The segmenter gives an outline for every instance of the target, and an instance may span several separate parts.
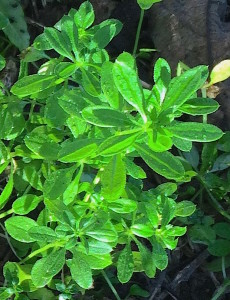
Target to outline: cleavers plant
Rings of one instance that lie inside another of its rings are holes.
[[[208,68],[204,66],[195,67],[172,79],[169,64],[163,59],[159,59],[154,66],[154,86],[152,90],[143,89],[138,76],[135,59],[131,54],[124,52],[112,63],[105,48],[123,26],[119,21],[111,19],[94,26],[94,10],[88,1],[82,4],[78,10],[72,9],[52,28],[45,28],[44,32],[36,38],[32,46],[22,59],[19,79],[13,86],[10,92],[2,87],[0,102],[0,172],[5,186],[0,196],[0,219],[4,220],[1,226],[12,250],[17,258],[15,262],[7,262],[4,267],[5,285],[0,288],[0,298],[4,300],[15,294],[15,299],[39,299],[41,292],[49,299],[56,299],[55,294],[63,295],[63,299],[72,299],[71,294],[82,293],[93,286],[93,276],[101,272],[108,280],[105,270],[108,266],[116,266],[118,279],[122,283],[128,282],[134,272],[144,271],[150,278],[154,277],[156,269],[163,270],[168,262],[166,249],[175,249],[179,236],[186,232],[186,227],[175,226],[170,223],[176,216],[187,217],[195,211],[195,205],[187,200],[176,202],[177,183],[189,182],[196,172],[186,169],[185,161],[168,151],[173,147],[183,151],[191,151],[192,142],[210,142],[218,139],[224,134],[216,126],[204,123],[180,121],[183,114],[194,115],[206,115],[219,109],[215,100],[198,96],[208,77]],[[153,189],[143,191],[143,181],[146,175],[142,167],[145,163],[156,173],[175,182],[163,184]],[[28,75],[28,63],[43,59],[43,63],[36,74]],[[136,158],[141,158],[143,162],[141,166],[136,163]],[[4,69],[4,59],[0,58],[1,68]],[[47,287],[57,292],[52,293]]]

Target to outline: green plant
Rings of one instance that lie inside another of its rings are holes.
[[[166,268],[168,261],[166,249],[175,249],[179,237],[186,232],[186,227],[174,226],[171,221],[176,217],[187,217],[195,211],[195,205],[187,200],[176,203],[177,184],[168,182],[148,191],[143,191],[143,180],[147,175],[134,159],[141,158],[154,172],[180,183],[187,182],[198,173],[188,168],[186,162],[168,151],[174,146],[183,151],[191,151],[192,142],[210,142],[218,139],[224,134],[216,126],[195,122],[184,122],[177,119],[184,114],[205,115],[218,110],[218,103],[211,99],[197,97],[198,90],[205,84],[208,74],[207,66],[198,66],[172,79],[169,64],[163,59],[159,59],[154,66],[154,86],[152,90],[143,89],[138,78],[135,60],[129,53],[123,53],[112,63],[105,48],[114,36],[118,34],[122,26],[118,20],[107,20],[93,27],[94,13],[90,2],[83,2],[78,11],[73,9],[52,28],[45,28],[44,33],[36,38],[32,47],[22,60],[20,78],[9,91],[1,95],[0,132],[0,172],[5,186],[0,196],[0,218],[6,221],[1,225],[3,234],[17,258],[18,262],[7,262],[3,268],[7,285],[0,288],[0,295],[3,300],[15,294],[15,299],[40,299],[41,292],[48,299],[55,299],[55,295],[46,286],[67,299],[92,287],[94,276],[101,272],[118,300],[119,296],[113,287],[104,269],[109,266],[116,266],[120,283],[127,283],[134,272],[143,271],[150,277],[154,277],[156,270]],[[46,60],[35,75],[27,75],[27,64],[42,59]],[[55,50],[55,57],[49,56],[49,50]],[[0,58],[2,67],[5,59]]]
[[[8,38],[12,44],[14,44],[19,50],[23,50],[29,46],[29,34],[27,30],[27,25],[24,18],[24,14],[19,0],[1,0],[0,7],[0,28]],[[1,49],[2,49],[6,48],[1,45]],[[4,43],[3,39],[0,44]]]

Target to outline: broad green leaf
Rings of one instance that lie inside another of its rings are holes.
[[[127,116],[126,114],[118,110],[105,106],[96,106],[92,107],[87,107],[82,111],[82,115],[85,120],[90,123],[94,125],[96,125],[100,127],[123,127],[133,125],[131,121]]]
[[[108,208],[117,213],[130,213],[136,210],[137,209],[137,205],[136,201],[128,199],[121,198],[117,200],[113,200],[112,202],[108,203]]]
[[[95,239],[96,240],[107,243],[109,242],[113,242],[117,240],[117,233],[114,228],[110,222],[106,222],[103,226],[97,224],[88,229],[86,229],[85,234]]]
[[[178,159],[170,153],[168,152],[164,152],[160,153],[154,152],[147,146],[145,145],[135,144],[135,146],[138,152],[143,159],[149,166],[151,168],[157,173],[169,179],[179,180],[180,178],[184,176],[184,172],[185,172],[182,164],[179,159]]]
[[[60,78],[67,79],[73,75],[76,71],[78,69],[78,65],[71,62],[61,62],[57,64],[54,70],[55,74]]]
[[[93,139],[78,139],[72,142],[68,141],[62,143],[60,152],[59,153],[59,158],[58,160],[62,162],[69,162],[67,163],[74,162],[78,162],[84,159],[94,156],[97,151],[98,146],[97,145],[97,140]]]
[[[87,255],[83,253],[76,250],[71,250],[73,253],[73,258],[68,260],[67,259],[67,264],[70,269],[71,274],[74,281],[81,287],[85,289],[88,289],[93,285],[92,272],[89,264]]]
[[[7,183],[3,189],[0,195],[0,209],[4,208],[4,207],[9,199],[11,194],[13,190],[14,181],[13,178],[13,173],[12,171],[9,177],[9,179]]]
[[[118,278],[121,283],[127,283],[130,279],[132,276],[134,269],[134,264],[133,257],[130,244],[128,242],[125,247],[120,253],[117,264]]]
[[[154,77],[155,87],[158,91],[160,95],[160,98],[161,102],[163,101],[169,84],[171,79],[171,70],[169,65],[166,60],[162,59],[164,58],[159,58],[156,62],[154,66]]]
[[[59,273],[63,266],[65,262],[65,254],[66,250],[63,248],[52,252],[45,257],[41,259],[36,261],[32,269],[31,276],[31,278],[33,282],[36,287],[43,287],[47,284],[48,284],[51,279],[58,273]]]
[[[14,95],[21,97],[32,95],[45,90],[56,85],[57,85],[63,81],[65,79],[59,79],[54,75],[45,75],[33,74],[35,75],[30,75],[22,78],[20,79],[12,86],[11,91]]]
[[[20,1],[14,1],[10,0],[6,1],[0,1],[0,29],[2,29],[5,34],[9,39],[11,43],[15,45],[21,51],[29,46],[29,38],[30,40],[29,34],[27,29],[27,25],[22,7]]]
[[[201,88],[207,78],[208,74],[208,67],[204,66],[199,66],[194,68],[193,68],[185,72],[181,75],[180,76],[173,79],[170,84],[163,103],[162,106],[162,111],[171,108],[173,112],[177,110],[177,108],[184,104],[199,88]]]
[[[192,241],[194,242],[201,243],[207,245],[214,242],[216,239],[216,234],[213,228],[208,225],[204,224],[196,224],[189,229],[189,235]]]
[[[85,91],[90,95],[95,97],[99,97],[101,93],[101,85],[99,79],[99,77],[95,74],[91,72],[83,70],[82,71],[82,85]]]
[[[148,10],[153,4],[163,1],[161,0],[137,0],[137,2],[141,9]]]
[[[167,267],[168,263],[168,257],[166,252],[162,246],[158,242],[153,240],[152,242],[151,240],[152,246],[152,253],[154,261],[155,264],[157,269],[163,270]]]
[[[0,125],[1,123],[0,130],[0,139],[11,140],[15,138],[20,135],[23,130],[25,126],[25,120],[23,116],[23,106],[18,102],[11,101],[8,105],[3,105],[1,106],[0,117]]]
[[[69,16],[63,16],[61,20],[61,27],[63,31],[65,31],[69,38],[71,43],[72,49],[76,57],[77,55],[78,57],[78,49],[77,51],[78,43],[78,29],[76,25],[73,21],[73,19]]]
[[[52,94],[46,101],[46,104],[44,114],[44,116],[48,125],[53,128],[59,127],[59,128],[64,125],[68,117],[68,115],[64,110],[58,103],[56,94]]]
[[[86,1],[85,2],[81,4],[80,8],[78,10],[74,15],[74,21],[77,27],[79,28],[86,29],[92,25],[95,17],[93,7],[90,2]]]
[[[212,142],[210,143],[204,143],[201,156],[202,163],[200,168],[200,172],[203,174],[212,167],[213,164],[215,160],[217,153],[217,144],[216,142]],[[225,132],[225,134],[223,137],[227,134]],[[219,140],[218,142],[220,142]],[[222,141],[222,138],[221,139]]]
[[[14,201],[12,206],[13,210],[16,214],[23,215],[25,215],[34,210],[42,200],[42,198],[32,194],[27,194],[18,198]]]
[[[156,205],[151,204],[150,202],[146,202],[145,204],[144,202],[144,206],[145,208],[146,214],[151,224],[154,228],[157,228],[160,222],[159,218],[160,218],[159,214],[155,206]]]
[[[156,271],[156,267],[155,265],[153,256],[150,250],[140,242],[138,242],[137,245],[141,255],[142,265],[144,270],[146,274],[149,278],[154,278]]]
[[[8,234],[18,241],[26,243],[29,243],[35,241],[31,236],[30,238],[29,232],[28,234],[29,229],[35,226],[38,226],[36,222],[33,220],[27,217],[19,216],[15,216],[11,217],[5,221],[5,224]]]
[[[179,138],[180,138],[191,141],[204,142],[209,142],[214,141],[222,137],[223,133],[222,130],[215,126],[210,124],[199,123],[193,122],[175,122],[171,125],[166,127],[168,128],[167,129],[171,131],[173,135]]]
[[[174,226],[170,225],[169,224],[165,230],[163,230],[163,235],[175,237],[184,235],[186,232],[186,227]]]
[[[156,130],[155,128],[153,132],[152,130],[148,132],[148,144],[149,148],[155,152],[163,152],[168,150],[172,147],[173,143],[171,137],[166,134],[168,133],[162,132],[163,133],[159,132],[155,133],[155,129]]]
[[[71,90],[63,90],[62,93],[58,94],[57,95],[58,102],[60,106],[64,109],[64,111],[71,115],[80,117],[79,116],[81,112],[87,105],[87,103],[79,89],[75,89]]]
[[[1,287],[0,288],[0,299],[3,300],[7,300],[11,298],[11,297],[14,293],[14,292],[13,288]]]
[[[69,204],[74,202],[76,196],[77,196],[79,188],[79,183],[82,173],[84,165],[82,164],[80,169],[78,173],[73,180],[69,185],[65,191],[63,195],[63,201],[65,205],[69,205]]]
[[[230,77],[230,60],[223,60],[213,68],[210,74],[210,82],[207,84],[209,85],[205,85],[206,87],[225,80]]]
[[[211,169],[212,173],[213,172],[224,170],[229,168],[230,166],[230,155],[229,153],[225,153],[220,155],[219,155],[216,160],[215,160],[212,168]]]
[[[105,167],[103,172],[101,176],[101,182],[102,188],[101,193],[103,197],[107,200],[117,200],[122,194],[124,190],[126,182],[126,174],[125,165],[120,155],[115,155]]]
[[[38,158],[44,158],[48,160],[56,160],[58,156],[58,153],[60,149],[60,145],[58,143],[60,140],[58,136],[58,131],[54,130],[50,130],[50,129],[44,126],[41,126],[37,127],[28,134],[25,138],[25,143],[28,148],[36,154],[38,155]]]
[[[10,156],[8,152],[8,150],[4,143],[0,140],[0,165],[3,164],[9,160]]]
[[[98,25],[94,26],[93,29],[95,32],[92,41],[95,46],[95,48],[97,47],[101,49],[104,49],[110,42],[113,38],[115,36],[120,32],[122,28],[122,24],[119,20],[113,19],[109,19],[104,21]]]
[[[134,163],[133,161],[126,157],[124,160],[125,161],[126,169],[129,175],[131,175],[133,178],[138,179],[142,179],[146,178],[146,174],[142,168]]]
[[[163,197],[163,194],[162,196],[162,213],[161,226],[165,226],[173,219],[175,215],[175,211],[176,203],[173,199],[167,197]]]
[[[129,293],[132,296],[138,296],[142,297],[147,298],[150,296],[150,293],[143,289],[138,285],[137,284],[133,284],[130,288]]]
[[[72,176],[74,171],[73,166],[72,168],[60,169],[53,172],[52,172],[46,180],[44,184],[44,197],[53,200],[57,199],[58,197],[62,195],[69,185],[72,179]]]
[[[172,140],[174,145],[179,149],[182,151],[187,152],[189,152],[192,148],[192,141],[186,140],[182,138],[180,138],[173,136]]]
[[[99,255],[88,255],[87,257],[87,261],[89,264],[91,269],[96,270],[98,270],[103,269],[112,264],[111,254],[101,254]]]
[[[62,200],[57,199],[53,200],[45,199],[44,202],[46,206],[50,213],[54,215],[54,217],[62,223],[67,224],[73,226],[75,225],[76,219],[73,215],[69,210],[67,206],[64,204]]]
[[[222,238],[224,238],[230,240],[230,223],[224,222],[220,222],[215,224],[214,224],[213,228],[218,236]]]
[[[110,253],[113,249],[108,243],[103,242],[93,239],[92,239],[88,241],[88,253],[91,255],[106,254]]]
[[[224,135],[222,137],[218,142],[218,146],[217,144],[218,149],[224,152],[230,152],[230,131],[226,131]]]
[[[102,89],[107,101],[110,105],[112,108],[119,109],[121,104],[121,96],[115,84],[113,77],[113,72],[112,74],[113,67],[113,63],[111,62],[107,62],[103,64],[101,71],[101,85]]]
[[[208,98],[201,98],[197,97],[199,98],[190,99],[183,104],[179,109],[181,112],[189,114],[194,116],[199,115],[209,114],[215,112],[219,107],[219,106],[218,102],[212,99]]]
[[[113,71],[113,75],[115,83],[119,91],[127,102],[131,105],[140,113],[142,117],[144,122],[146,122],[147,118],[145,114],[145,109],[143,89],[142,88],[137,73],[135,60],[131,54],[125,52],[119,55],[114,64]]]
[[[228,240],[221,239],[217,239],[208,246],[208,251],[209,251],[211,255],[216,256],[226,256],[230,254],[230,241]]]
[[[177,189],[177,185],[176,184],[171,182],[166,182],[168,183],[164,183],[157,186],[154,190],[154,194],[159,195],[170,196],[175,193]]]
[[[137,138],[140,134],[139,132],[127,133],[122,134],[122,131],[120,134],[116,136],[112,136],[108,138],[101,144],[100,145],[98,149],[98,154],[102,155],[103,156],[109,156],[114,155],[126,150],[131,146],[133,145]]]
[[[154,233],[154,231],[151,225],[139,224],[135,224],[130,227],[130,228],[133,234],[138,236],[146,238],[151,237]]]
[[[186,217],[191,215],[195,212],[196,208],[196,205],[194,204],[190,201],[184,200],[186,201],[182,201],[176,204],[175,216]]]
[[[54,28],[45,27],[44,33],[48,41],[48,42],[53,48],[56,52],[63,56],[68,58],[73,61],[73,56],[71,52],[71,44],[70,40],[68,36],[64,31],[62,32],[60,32]]]
[[[50,228],[45,226],[36,226],[29,229],[28,233],[30,237],[37,241],[46,242],[44,243],[49,243],[53,242],[57,240],[57,238],[56,234],[53,229]]]

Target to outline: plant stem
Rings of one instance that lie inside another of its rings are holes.
[[[223,278],[226,279],[227,278],[226,273],[225,262],[225,258],[226,257],[222,256],[222,270]]]
[[[103,276],[108,284],[114,295],[117,300],[121,300],[121,299],[118,294],[116,290],[112,284],[105,271],[103,269],[101,272]]]
[[[0,219],[1,219],[7,216],[8,215],[13,213],[15,211],[12,209],[9,210],[0,214]]]
[[[62,247],[64,245],[63,242],[57,242],[56,240],[56,242],[49,244],[39,249],[34,251],[30,254],[24,259],[19,263],[22,264],[28,260],[41,253],[46,251],[47,250],[51,248],[58,247]]]
[[[142,26],[144,15],[144,9],[141,9],[139,21],[137,30],[136,35],[134,47],[133,52],[133,56],[137,55],[136,54],[139,41],[141,28]]]

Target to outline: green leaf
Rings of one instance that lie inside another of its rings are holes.
[[[27,25],[25,19],[24,13],[19,1],[1,1],[0,4],[0,28],[4,31],[5,35],[9,38],[10,42],[16,46],[21,51],[29,46],[29,34],[27,29]]]
[[[71,274],[74,281],[81,287],[85,289],[89,289],[92,285],[93,284],[92,273],[90,266],[88,262],[88,257],[84,253],[77,251],[74,249],[75,250],[71,250],[73,254],[73,258],[68,260],[67,259],[67,264],[70,269]]]
[[[99,97],[101,93],[101,85],[99,79],[99,77],[94,74],[94,73],[83,70],[82,71],[82,85],[85,91],[90,95],[95,97]]]
[[[104,21],[98,25],[94,26],[93,28],[95,31],[95,33],[92,40],[95,48],[97,47],[101,49],[104,49],[110,42],[113,38],[115,36],[121,31],[122,27],[122,23],[118,20],[113,19],[109,19]]]
[[[130,288],[129,293],[129,295],[134,296],[138,296],[142,297],[147,298],[150,296],[150,293],[143,289],[139,286],[137,284],[133,284]]]
[[[153,152],[149,147],[145,145],[135,144],[135,146],[138,152],[143,159],[146,163],[151,168],[157,173],[169,179],[180,180],[180,178],[184,176],[184,172],[185,172],[182,164],[179,159],[178,159],[170,153],[168,152]]]
[[[100,145],[98,149],[98,153],[103,156],[109,156],[114,155],[126,150],[131,146],[133,145],[137,138],[140,134],[139,132],[126,133],[122,133],[122,132],[118,135],[109,137],[101,144]]]
[[[154,278],[156,271],[156,267],[155,265],[153,256],[150,250],[145,246],[142,243],[138,242],[137,244],[141,255],[142,265],[144,270],[146,274],[149,278]]]
[[[59,127],[59,128],[64,125],[67,119],[68,115],[59,104],[58,100],[57,102],[57,97],[54,93],[52,96],[48,97],[48,98],[46,101],[45,111],[45,115],[46,121],[49,126],[54,128]]]
[[[74,226],[76,222],[76,218],[73,215],[69,210],[67,206],[64,204],[62,200],[57,199],[53,200],[45,199],[44,202],[47,208],[52,215],[54,215],[55,218],[62,223]]]
[[[192,201],[188,201],[184,200],[186,201],[182,201],[176,204],[176,208],[175,213],[176,216],[185,217],[192,215],[195,211],[196,209],[196,205],[191,202]]]
[[[70,40],[68,36],[64,31],[60,33],[59,31],[54,28],[45,27],[44,32],[45,36],[48,41],[48,42],[56,52],[63,56],[68,58],[73,61],[73,56],[71,52],[71,44]]]
[[[93,239],[88,241],[88,253],[91,255],[103,254],[107,254],[111,252],[113,249],[109,244],[104,242]]]
[[[126,114],[118,110],[116,110],[112,108],[104,106],[96,106],[92,107],[87,107],[82,111],[82,115],[85,120],[90,123],[97,126],[102,127],[123,127],[133,125],[133,124]]]
[[[151,225],[151,228],[150,225],[140,224],[135,224],[130,227],[130,228],[133,234],[138,236],[146,238],[151,237],[154,233],[154,231]]]
[[[16,214],[23,215],[25,215],[34,210],[42,200],[42,198],[32,194],[27,194],[18,198],[14,201],[12,206],[13,210]]]
[[[78,29],[76,25],[73,21],[73,19],[69,16],[63,16],[61,20],[61,27],[63,31],[65,31],[69,38],[71,43],[72,49],[76,57],[78,54],[78,49],[77,51],[78,43],[78,38],[79,34],[78,33]]]
[[[215,224],[214,224],[213,228],[218,236],[222,238],[224,238],[230,240],[230,224],[225,222],[220,222]]]
[[[154,66],[154,78],[155,86],[159,93],[161,102],[164,100],[167,89],[171,79],[171,70],[169,65],[166,60],[162,59],[164,58],[159,58],[156,62]]]
[[[110,203],[108,203],[108,208],[117,213],[130,213],[136,210],[137,208],[137,203],[133,200],[121,198],[119,199],[114,201],[114,200]]]
[[[86,230],[85,229],[85,234],[99,241],[107,243],[109,242],[113,242],[117,240],[117,233],[114,228],[112,224],[109,221],[102,225],[102,226],[97,224]]]
[[[134,270],[134,266],[133,257],[131,249],[129,242],[125,247],[120,253],[117,264],[118,278],[121,283],[127,283],[130,279],[132,276]]]
[[[20,135],[23,130],[25,126],[25,120],[23,116],[23,106],[18,102],[16,102],[12,101],[12,102],[7,105],[9,106],[3,105],[1,106],[0,117],[0,125],[1,123],[0,130],[0,138],[2,139],[11,140],[15,138]]]
[[[194,68],[193,68],[185,72],[181,75],[180,76],[173,79],[170,84],[163,103],[162,106],[162,111],[165,111],[167,109],[172,108],[173,112],[177,110],[177,108],[184,104],[199,88],[201,88],[207,78],[208,74],[208,68],[205,66],[199,66]]]
[[[126,174],[125,165],[120,155],[115,155],[105,167],[103,172],[101,176],[101,182],[102,188],[101,193],[103,197],[107,200],[115,200],[119,198],[122,194],[124,190],[126,182]]]
[[[175,214],[175,208],[176,204],[174,200],[170,198],[166,197],[165,196],[164,198],[162,194],[162,214],[161,226],[165,226],[174,218]]]
[[[14,294],[14,290],[12,288],[0,287],[0,299],[2,300],[6,300],[10,299],[10,297]]]
[[[229,153],[225,153],[220,155],[219,155],[215,161],[212,168],[211,169],[212,173],[213,172],[224,170],[228,168],[229,168],[230,164],[230,155]]]
[[[57,79],[56,75],[45,75],[35,74],[33,75],[26,76],[20,79],[12,86],[11,91],[14,95],[16,95],[20,97],[23,97],[35,94],[41,91],[43,91],[60,83],[65,79]]]
[[[163,231],[163,235],[165,234],[167,236],[173,236],[171,237],[181,236],[185,234],[186,232],[186,227],[174,226],[168,225],[166,229],[164,230]]]
[[[173,143],[176,147],[182,151],[187,152],[189,152],[192,148],[192,142],[187,140],[185,140],[181,138],[175,137],[175,135],[172,139]]]
[[[81,4],[80,8],[78,10],[74,15],[74,21],[77,27],[80,28],[86,29],[92,25],[95,17],[93,7],[90,2],[86,1],[85,2]]]
[[[131,175],[133,178],[138,179],[142,179],[146,178],[146,174],[142,168],[134,163],[134,162],[126,157],[124,161],[125,161],[126,169],[129,175]]]
[[[137,0],[137,2],[141,9],[148,10],[153,4],[163,1],[161,0]]]
[[[216,83],[226,80],[230,75],[230,60],[223,60],[213,68],[210,74],[210,82],[205,86],[210,86]]]
[[[167,129],[171,131],[173,135],[179,138],[180,138],[191,141],[204,142],[209,142],[214,141],[222,137],[223,133],[220,129],[213,125],[209,124],[200,123],[192,122],[175,122],[171,125],[166,127],[168,128]]]
[[[28,234],[29,229],[35,226],[38,226],[36,222],[33,220],[27,217],[19,216],[15,216],[11,217],[5,221],[5,224],[8,234],[18,241],[26,243],[29,243],[35,241],[31,236],[30,238],[29,232]]]
[[[102,89],[107,101],[112,108],[119,109],[122,101],[121,102],[121,97],[119,92],[115,84],[113,77],[113,72],[112,74],[113,67],[113,63],[111,62],[105,62],[102,67],[101,72],[101,85]]]
[[[137,73],[135,61],[132,55],[128,53],[124,52],[124,53],[120,54],[116,60],[114,64],[113,71],[113,75],[115,83],[119,91],[127,102],[131,105],[140,113],[145,123],[147,119],[144,108],[145,107],[143,90],[140,83]]]
[[[105,254],[101,255],[101,254],[99,255],[88,255],[87,257],[87,261],[89,264],[91,269],[95,270],[99,270],[103,269],[112,264],[111,254]]]
[[[225,256],[230,254],[230,240],[218,239],[214,241],[208,246],[208,251],[209,251],[211,255],[216,256]]]
[[[179,109],[181,112],[189,114],[194,116],[199,115],[209,114],[215,112],[219,107],[219,106],[218,102],[212,99],[208,98],[201,98],[197,97],[199,98],[190,99],[183,104]]]
[[[168,263],[168,257],[166,252],[162,246],[156,241],[151,241],[153,249],[152,252],[153,257],[154,261],[155,264],[158,269],[163,270],[167,267]]]
[[[75,89],[71,90],[63,90],[62,93],[58,94],[57,95],[58,102],[60,106],[64,109],[64,111],[71,115],[75,116],[79,116],[79,115],[83,109],[84,108],[87,106],[87,103],[79,89]]]
[[[151,224],[154,228],[157,228],[159,224],[160,220],[159,221],[159,216],[158,212],[156,208],[152,203],[146,203],[148,202],[144,203],[144,207],[145,207],[146,214]]]
[[[31,272],[31,278],[33,282],[36,287],[43,287],[58,273],[59,273],[63,266],[65,262],[65,253],[66,251],[63,247],[62,249],[54,251],[45,257],[35,262]]]
[[[72,177],[74,170],[72,166],[71,168],[61,169],[52,172],[46,180],[44,186],[44,197],[53,200],[57,199],[58,197],[62,195],[69,185],[72,179]]]
[[[4,207],[8,201],[13,190],[14,181],[13,180],[13,173],[12,171],[9,177],[9,179],[7,183],[3,189],[0,196],[0,209],[4,208]]]
[[[72,142],[68,141],[62,143],[60,152],[59,153],[59,158],[58,160],[62,162],[69,162],[67,163],[74,162],[78,162],[82,160],[83,159],[91,157],[95,155],[98,147],[97,144],[97,140],[93,139],[78,139]]]
[[[207,171],[211,169],[211,165],[212,167],[215,160],[217,153],[217,144],[216,142],[212,142],[210,143],[205,143],[203,146],[201,157],[202,163],[200,168],[200,172],[203,174]],[[223,138],[225,136],[224,134]]]
[[[67,79],[73,75],[76,71],[78,69],[78,65],[71,62],[61,62],[57,64],[54,70],[54,73],[60,78]]]
[[[201,224],[195,224],[189,231],[189,235],[192,241],[195,242],[202,243],[206,245],[210,245],[209,244],[214,242],[216,238],[216,236],[215,231],[210,226]]]
[[[37,241],[46,242],[44,243],[49,243],[53,242],[57,240],[57,238],[56,234],[53,229],[50,228],[45,226],[36,226],[29,229],[28,233],[30,237]]]
[[[82,174],[83,166],[84,168],[83,163],[78,173],[73,180],[69,185],[65,191],[63,195],[63,201],[65,205],[69,205],[69,204],[74,202],[76,197],[78,193],[79,186],[79,182]]]

